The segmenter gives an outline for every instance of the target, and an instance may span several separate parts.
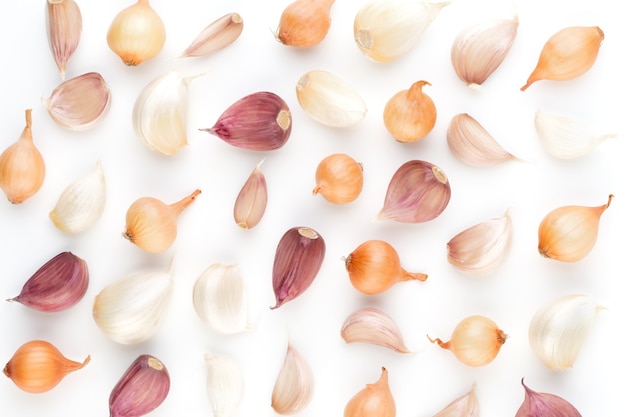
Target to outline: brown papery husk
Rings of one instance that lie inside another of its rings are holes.
[[[304,48],[312,47],[320,43],[326,36],[329,30],[331,22],[330,10],[335,0],[297,0],[286,7],[281,16],[279,26],[276,35],[277,40],[283,44],[289,46]]]
[[[432,84],[426,81],[416,81],[409,89],[398,92],[388,101],[384,109],[383,117],[385,126],[391,135],[399,142],[405,143],[418,141],[424,138],[433,128],[436,122],[437,112],[435,105],[432,99],[422,91],[423,86]]]
[[[561,397],[553,394],[536,392],[528,388],[524,383],[523,377],[521,382],[525,390],[525,399],[515,415],[515,417],[582,417],[576,408],[570,403]]]
[[[381,377],[373,384],[366,384],[366,387],[353,396],[347,404],[344,410],[344,417],[395,417],[396,413],[396,408],[395,401],[389,387],[388,377],[388,373],[387,369],[383,367]]]

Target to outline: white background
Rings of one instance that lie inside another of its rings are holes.
[[[277,43],[272,34],[288,1],[151,1],[167,27],[167,40],[160,56],[129,69],[106,46],[106,31],[114,16],[131,2],[120,0],[101,2],[79,1],[85,23],[80,44],[68,67],[67,78],[91,71],[101,72],[112,92],[112,107],[98,126],[86,132],[69,132],[54,124],[40,101],[61,82],[47,43],[43,0],[35,2],[12,2],[10,13],[0,14],[0,37],[3,47],[0,107],[1,148],[18,139],[24,125],[24,110],[32,107],[34,140],[45,158],[48,173],[41,191],[21,205],[0,204],[1,298],[11,298],[40,266],[61,251],[70,250],[87,261],[92,276],[86,297],[71,310],[46,316],[15,303],[0,303],[0,359],[6,362],[20,345],[35,338],[49,340],[71,359],[93,358],[87,367],[66,377],[52,392],[36,395],[21,392],[7,379],[0,380],[0,406],[4,416],[63,416],[108,415],[108,394],[131,362],[141,353],[154,354],[168,366],[172,381],[169,397],[151,416],[204,416],[212,414],[205,387],[204,351],[228,355],[243,367],[246,383],[245,396],[235,416],[275,414],[270,406],[271,390],[284,358],[288,337],[313,368],[316,382],[315,397],[301,416],[340,415],[349,399],[387,367],[398,416],[429,417],[475,384],[483,417],[513,416],[524,399],[521,378],[533,389],[560,395],[575,405],[583,416],[619,416],[618,397],[622,395],[624,329],[626,322],[623,275],[626,191],[623,161],[626,149],[623,136],[603,143],[591,154],[576,161],[558,161],[544,153],[532,124],[537,108],[577,119],[600,133],[624,132],[624,29],[618,1],[525,0],[516,3],[493,0],[458,0],[444,9],[409,55],[389,64],[374,64],[359,52],[352,38],[353,18],[364,1],[340,0],[332,8],[333,21],[327,38],[313,50],[296,50]],[[175,255],[174,296],[166,318],[154,339],[136,346],[120,346],[106,338],[91,317],[93,297],[113,280],[145,268],[166,269]],[[132,132],[131,113],[136,96],[149,81],[173,68],[186,75],[208,72],[192,82],[187,147],[168,159],[145,148]],[[530,350],[526,329],[537,308],[562,295],[584,292],[606,305],[573,368],[559,373],[548,370]],[[275,92],[287,101],[294,116],[291,138],[281,150],[262,154],[234,148],[198,129],[211,127],[223,110],[243,96],[262,90]],[[207,329],[192,310],[191,291],[195,279],[214,262],[237,263],[261,318],[257,330],[243,335],[221,336]],[[453,197],[441,217],[424,224],[410,225],[371,221],[381,208],[388,182],[396,169],[408,159],[424,159],[441,167],[450,179]],[[513,16],[516,10],[520,24],[517,38],[506,60],[477,93],[468,89],[454,74],[449,58],[452,41],[462,28],[481,19]],[[609,193],[616,194],[612,205],[602,216],[597,244],[586,259],[570,265],[544,259],[537,252],[537,228],[543,216],[556,207],[572,204],[592,206],[604,204]],[[324,265],[312,286],[299,298],[274,311],[271,279],[274,251],[283,232],[295,225],[311,226],[325,238],[327,249]],[[596,64],[586,75],[566,83],[539,81],[523,93],[519,90],[534,67],[543,44],[556,30],[575,25],[600,26],[606,35]],[[362,95],[369,109],[366,118],[352,129],[334,129],[318,124],[301,111],[294,88],[302,73],[319,67],[348,80]],[[499,217],[510,207],[513,224],[513,245],[503,265],[485,278],[472,278],[455,271],[446,261],[446,242],[461,230],[492,217]],[[179,237],[171,249],[160,255],[146,254],[121,237],[126,209],[137,198],[150,195],[170,204],[198,188],[203,192],[179,218]],[[351,287],[341,259],[366,239],[384,239],[396,248],[406,270],[429,273],[428,281],[403,283],[378,296],[363,296]],[[101,159],[109,188],[105,212],[95,227],[78,236],[65,235],[54,227],[47,215],[68,183],[92,170]],[[381,120],[384,103],[394,94],[422,78],[433,85],[424,89],[438,107],[438,120],[433,132],[417,144],[398,144],[388,135]],[[451,354],[428,342],[426,334],[447,340],[458,321],[474,313],[490,317],[510,336],[497,358],[485,368],[468,368]],[[525,161],[482,169],[468,167],[454,158],[444,140],[450,118],[461,111],[473,115],[508,150]],[[346,345],[338,334],[344,319],[357,308],[380,307],[397,322],[409,347],[422,352],[405,356],[371,345]],[[337,207],[312,194],[315,167],[326,155],[346,152],[364,165],[365,186],[360,198],[352,204]],[[239,12],[246,23],[241,37],[228,48],[204,59],[174,59],[206,25],[226,13]],[[262,159],[270,195],[265,217],[256,229],[241,231],[231,218],[235,197],[254,166]]]

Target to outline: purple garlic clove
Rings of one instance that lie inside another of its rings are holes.
[[[524,401],[516,413],[515,417],[581,417],[581,415],[573,405],[561,397],[553,394],[536,392],[530,389],[524,384],[523,378],[521,382],[525,390],[525,397]]]

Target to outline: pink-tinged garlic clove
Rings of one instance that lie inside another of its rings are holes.
[[[515,415],[515,417],[564,417],[581,417],[581,415],[573,405],[561,397],[553,394],[535,392],[526,386],[523,377],[521,382],[525,392],[525,397],[523,402]]]
[[[345,319],[341,329],[341,336],[346,343],[369,343],[387,348],[399,353],[412,353],[406,346],[399,328],[390,316],[378,309],[374,308],[362,308],[352,313]]]
[[[236,224],[243,229],[250,229],[256,226],[262,219],[266,209],[268,197],[267,190],[267,185],[265,177],[260,168],[262,161],[254,168],[237,196],[234,207],[233,213]]]
[[[278,414],[285,415],[295,414],[304,410],[311,400],[314,392],[314,377],[311,369],[302,355],[289,343],[287,351],[280,371],[275,382],[272,394],[271,406]]]
[[[47,22],[49,44],[62,79],[65,78],[67,63],[76,50],[79,44],[82,28],[82,17],[80,9],[74,0],[47,0],[46,14]]]
[[[210,23],[205,29],[203,29],[181,55],[181,58],[205,56],[222,49],[228,46],[238,39],[243,30],[243,18],[237,13],[229,13]]]

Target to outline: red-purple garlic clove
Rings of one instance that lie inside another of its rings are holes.
[[[25,283],[19,295],[7,300],[18,302],[33,309],[44,312],[56,312],[68,309],[78,303],[85,295],[89,282],[89,274],[86,262],[82,259],[70,252],[62,252],[48,261],[35,272]]]
[[[245,97],[232,104],[218,119],[213,127],[199,130],[208,132],[218,137],[234,147],[257,151],[267,151],[280,148],[286,143],[291,133],[292,119],[290,110],[286,102],[276,94],[269,92],[256,92]]]
[[[573,405],[561,397],[553,394],[536,392],[530,389],[524,384],[523,378],[521,382],[525,390],[525,399],[514,417],[581,417],[581,415]]]

